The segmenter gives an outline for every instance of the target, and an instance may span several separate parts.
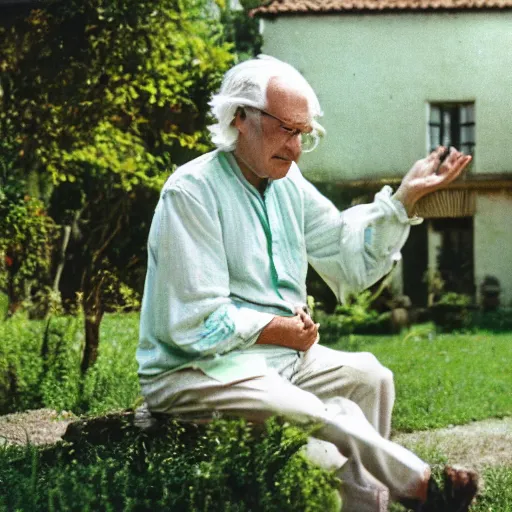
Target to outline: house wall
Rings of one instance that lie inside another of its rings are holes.
[[[429,101],[475,101],[476,129],[476,146],[472,172],[480,174],[512,172],[512,145],[509,140],[512,129],[512,29],[512,11],[451,12],[351,15],[279,16],[276,20],[262,19],[264,52],[282,59],[297,67],[306,77],[317,92],[325,114],[323,119],[328,135],[315,152],[302,157],[301,168],[309,178],[323,181],[402,176],[414,161],[425,156],[427,149],[427,106]]]
[[[495,193],[478,193],[477,198],[477,209],[474,219],[474,249],[475,271],[475,283],[478,288],[487,274],[497,277],[501,284],[501,305],[506,306],[512,306],[512,273],[511,269],[512,259],[512,233],[510,216],[512,211],[512,192],[499,192]]]

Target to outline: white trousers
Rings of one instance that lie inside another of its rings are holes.
[[[429,472],[428,465],[411,452],[389,440],[394,394],[393,373],[381,365],[371,353],[349,353],[333,350],[316,344],[307,352],[294,354],[283,359],[282,364],[269,368],[264,376],[227,383],[221,383],[198,370],[191,369],[164,373],[154,377],[140,377],[141,387],[150,411],[170,414],[184,420],[208,419],[217,414],[242,417],[258,423],[273,415],[278,415],[298,424],[322,424],[315,436],[335,446],[340,455],[340,476],[342,483],[343,512],[379,512],[387,510],[388,489],[393,498],[416,498],[417,490]],[[307,449],[313,459],[320,460],[323,449],[329,458],[329,445],[317,445]]]

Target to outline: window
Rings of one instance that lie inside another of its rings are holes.
[[[447,146],[453,146],[467,154],[474,154],[475,138],[475,126],[474,103],[430,103],[429,132],[429,145],[431,151],[440,145]]]

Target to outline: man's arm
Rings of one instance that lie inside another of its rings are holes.
[[[472,158],[452,149],[447,159],[440,165],[441,156],[445,148],[439,148],[426,158],[416,162],[407,174],[397,192],[392,196],[390,187],[385,187],[376,195],[373,203],[355,206],[340,213],[334,205],[317,191],[311,184],[304,180],[303,184],[305,205],[305,234],[308,257],[309,261],[334,292],[341,302],[350,294],[357,293],[370,286],[392,269],[393,265],[400,257],[400,251],[408,236],[411,225],[421,222],[421,219],[409,218],[416,203],[424,195],[444,187],[459,175]]]
[[[400,250],[407,238],[411,224],[418,221],[409,219],[403,206],[398,200],[393,200],[391,187],[386,186],[377,194],[373,203],[358,205],[341,212],[326,198],[319,193],[310,183],[304,182],[305,219],[305,236],[308,261],[334,292],[338,300],[342,302],[350,295],[366,289],[391,270],[394,264],[400,257]]]
[[[214,207],[205,206],[206,202],[193,197],[189,192],[176,187],[164,192],[157,207],[149,239],[150,258],[141,321],[141,337],[154,337],[176,350],[199,357],[221,354],[255,343],[262,329],[273,319],[274,315],[257,311],[234,302],[230,299],[230,280],[220,223]]]

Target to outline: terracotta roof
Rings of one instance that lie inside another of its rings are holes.
[[[450,10],[483,9],[503,9],[512,7],[512,0],[297,0],[273,0],[251,11],[251,15],[305,14],[346,12],[355,11],[378,11],[423,10]]]

